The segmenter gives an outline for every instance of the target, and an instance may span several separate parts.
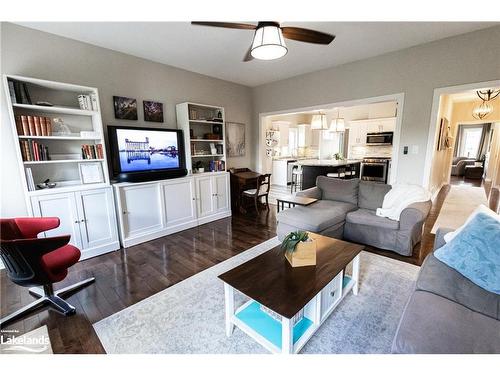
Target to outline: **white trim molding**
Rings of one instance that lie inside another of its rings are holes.
[[[440,104],[440,99],[442,95],[449,94],[453,94],[466,91],[484,89],[482,88],[496,87],[500,86],[500,80],[495,80],[491,81],[487,81],[439,88],[434,89],[433,99],[430,120],[428,134],[428,139],[427,143],[422,184],[425,188],[429,187],[432,165],[432,160],[434,155],[436,143],[436,130]]]

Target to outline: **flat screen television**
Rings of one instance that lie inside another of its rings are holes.
[[[166,129],[120,126],[107,126],[112,161],[113,179],[122,182],[132,182],[147,181],[185,176],[187,172],[185,165],[185,158],[182,131],[175,129]]]

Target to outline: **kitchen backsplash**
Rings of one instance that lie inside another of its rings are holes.
[[[392,157],[392,152],[393,146],[351,146],[349,158],[354,159],[362,159],[365,157]]]

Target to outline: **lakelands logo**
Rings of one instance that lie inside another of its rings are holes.
[[[40,353],[45,351],[49,348],[50,341],[49,337],[45,336],[33,337],[28,337],[23,335],[18,337],[8,337],[0,336],[0,343],[2,351],[6,352],[11,351],[23,351],[31,353]]]

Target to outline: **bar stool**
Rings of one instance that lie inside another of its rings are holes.
[[[344,168],[338,168],[336,172],[327,173],[327,177],[333,178],[337,178],[344,179],[346,175],[346,169]]]
[[[347,165],[345,168],[345,179],[352,179],[356,174],[355,168],[351,165]]]
[[[294,191],[297,192],[297,186],[299,186],[299,191],[302,190],[302,174],[303,176],[302,167],[299,165],[294,165],[292,168],[292,179],[291,183],[290,192],[293,193]]]

